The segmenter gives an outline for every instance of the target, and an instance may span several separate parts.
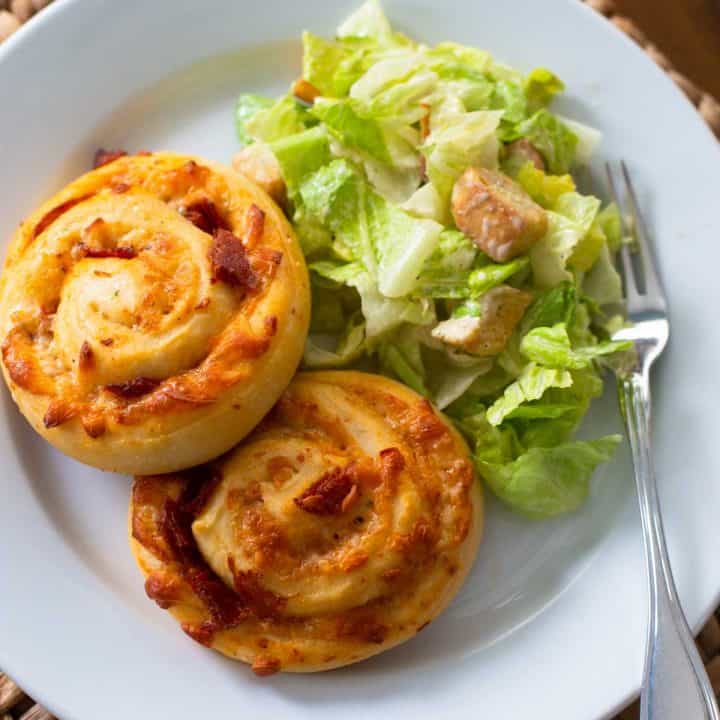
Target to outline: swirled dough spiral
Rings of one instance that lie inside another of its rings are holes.
[[[425,400],[398,383],[374,374],[340,372],[300,373],[259,428],[234,450],[210,466],[173,476],[136,478],[130,512],[131,547],[146,578],[146,593],[173,614],[192,638],[229,656],[252,664],[256,673],[323,670],[359,661],[409,639],[440,613],[459,589],[473,562],[481,535],[482,497],[465,444],[453,428]]]
[[[33,213],[19,228],[10,247],[0,286],[0,334],[3,374],[21,411],[40,434],[65,453],[98,468],[134,474],[168,472],[207,461],[230,448],[258,423],[290,381],[301,355],[309,319],[308,275],[296,238],[281,211],[262,191],[229,169],[208,160],[166,153],[118,158],[78,179]]]

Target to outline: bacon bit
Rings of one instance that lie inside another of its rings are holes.
[[[216,629],[212,622],[204,622],[199,625],[194,625],[190,623],[184,622],[181,625],[182,630],[191,638],[200,644],[206,647],[211,647],[213,637]]]
[[[132,259],[136,257],[138,253],[135,248],[128,246],[119,246],[112,248],[92,248],[80,243],[78,247],[78,255],[83,258],[107,258]]]
[[[257,573],[238,571],[232,556],[228,556],[227,561],[229,569],[233,576],[235,590],[242,605],[251,608],[255,616],[261,619],[268,619],[279,618],[286,606],[286,600],[266,589],[259,582]]]
[[[423,399],[418,403],[415,416],[410,419],[410,430],[413,436],[417,438],[421,445],[431,445],[438,439],[448,434],[447,428],[443,422],[436,414],[432,406],[427,399]]]
[[[349,492],[342,501],[340,511],[342,513],[346,512],[355,502],[359,498],[360,494],[358,490],[358,486],[355,484],[353,484]]]
[[[202,310],[208,307],[210,303],[210,299],[211,298],[207,297],[202,300],[195,306],[195,310]]]
[[[104,418],[99,413],[89,413],[81,416],[81,424],[87,435],[91,438],[95,439],[102,436],[106,431],[106,424]]]
[[[125,150],[108,150],[100,148],[96,152],[94,157],[93,168],[96,169],[115,161],[120,158],[129,155]]]
[[[119,397],[126,399],[136,398],[150,393],[155,390],[160,383],[159,380],[143,377],[139,377],[130,381],[119,384],[110,384],[105,386],[105,390]]]
[[[381,475],[383,482],[392,482],[395,478],[405,467],[405,459],[402,453],[398,448],[392,447],[381,450],[380,454],[381,470]]]
[[[353,571],[361,567],[367,563],[368,559],[368,554],[357,552],[351,554],[343,560],[340,564],[342,571],[348,573]]]
[[[252,290],[258,287],[258,279],[251,267],[243,243],[232,233],[223,229],[219,229],[215,233],[209,255],[212,266],[214,278],[230,285]]]
[[[115,343],[113,338],[105,338],[100,340],[100,343],[105,346],[111,346]]]
[[[248,208],[245,219],[244,244],[246,248],[251,249],[255,247],[261,240],[264,232],[265,214],[257,205],[253,203]]]
[[[194,593],[202,602],[210,614],[214,625],[216,629],[225,629],[235,627],[248,617],[249,613],[232,591],[203,561],[199,560],[194,564],[186,564],[182,570],[184,576]],[[199,557],[199,553],[193,542],[192,546]]]
[[[184,510],[194,518],[196,517],[204,510],[222,479],[222,474],[218,468],[205,466],[201,466],[185,473],[190,475],[190,483],[186,489],[184,496],[185,498],[183,505]]]
[[[81,346],[79,353],[78,365],[79,371],[84,372],[93,368],[94,364],[94,354],[92,349],[88,342],[84,341]]]
[[[324,515],[333,515],[342,512],[343,502],[354,486],[351,477],[346,473],[344,468],[336,468],[326,473],[300,495],[294,498],[294,503],[302,510],[311,514]]]
[[[46,213],[35,227],[32,233],[32,239],[35,239],[51,225],[62,215],[77,205],[93,196],[94,192],[85,195],[67,200]]]
[[[117,194],[123,194],[129,191],[132,186],[125,182],[122,181],[111,184],[110,188],[112,193]]]
[[[280,671],[281,663],[279,659],[268,655],[259,655],[255,657],[251,668],[254,674],[260,677],[268,677]]]
[[[181,599],[180,584],[178,578],[166,575],[161,572],[153,572],[147,577],[144,587],[147,596],[156,602],[160,608],[167,609]]]
[[[270,316],[265,319],[265,326],[268,337],[273,337],[276,335],[278,322],[276,316]]]
[[[43,420],[44,426],[48,429],[57,427],[65,423],[77,414],[77,408],[63,400],[56,399],[51,401],[45,414]]]
[[[186,207],[181,207],[179,210],[181,215],[194,225],[207,234],[214,235],[217,231],[221,229],[229,231],[229,226],[215,204],[208,198],[202,198]]]
[[[152,156],[153,152],[146,150],[141,150],[136,153],[137,158],[138,157],[147,157]]]
[[[212,621],[209,625],[209,638],[214,631],[235,627],[253,613],[258,617],[274,617],[284,608],[285,600],[262,588],[255,576],[248,573],[236,573],[230,557],[228,564],[234,577],[235,592],[222,581],[208,565],[199,550],[191,528],[193,521],[209,498],[220,476],[215,470],[208,476],[206,467],[193,470],[179,500],[165,499],[160,520],[160,530],[171,556],[179,565],[182,576],[210,614]]]
[[[132,487],[132,505],[134,509],[132,519],[132,537],[162,562],[171,562],[173,558],[161,532],[159,522],[170,485],[184,482],[181,475],[166,475],[164,476],[140,476],[136,477]]]
[[[348,464],[345,469],[346,475],[351,479],[353,483],[358,485],[359,490],[366,489],[374,489],[379,485],[382,479],[377,467],[377,463],[370,458],[362,458]]]
[[[294,96],[305,103],[312,105],[317,97],[321,95],[320,90],[303,78],[299,78],[294,83],[292,87],[292,92]]]

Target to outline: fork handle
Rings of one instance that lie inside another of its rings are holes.
[[[640,715],[640,720],[720,720],[720,714],[712,688],[681,608],[671,570],[664,533],[651,450],[651,412],[649,374],[648,370],[631,374],[619,381],[620,400],[631,445],[639,500],[649,581],[649,619]]]

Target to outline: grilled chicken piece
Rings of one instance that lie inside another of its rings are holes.
[[[279,163],[271,150],[265,143],[256,142],[245,147],[233,157],[232,164],[234,170],[243,175],[260,187],[277,203],[284,208],[287,199],[286,188]]]
[[[453,318],[439,323],[432,331],[433,337],[447,344],[460,349],[470,354],[481,356],[493,356],[503,351],[509,339],[532,299],[532,294],[505,285],[501,285],[490,290],[481,297],[481,314],[478,318],[469,316],[458,318]]]
[[[480,249],[497,262],[505,262],[528,251],[547,232],[548,222],[546,213],[518,184],[503,174],[489,169],[469,167],[455,183],[452,195],[452,212],[457,227],[474,241]]]

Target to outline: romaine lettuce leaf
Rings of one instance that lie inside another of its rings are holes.
[[[527,257],[520,257],[506,263],[500,264],[490,263],[474,270],[469,274],[468,281],[470,296],[476,298],[480,296],[489,290],[503,283],[507,280],[529,267],[529,261]]]
[[[323,127],[316,127],[280,139],[270,143],[270,147],[281,166],[281,171],[291,197],[294,196],[302,180],[331,161],[331,156],[327,134]]]
[[[536,68],[526,77],[523,86],[529,111],[533,112],[546,107],[556,95],[562,93],[565,89],[564,83],[555,75],[549,70],[545,68]]]
[[[549,231],[532,249],[530,255],[535,281],[539,287],[550,287],[566,280],[572,280],[572,275],[567,269],[568,262],[578,244],[590,230],[600,207],[600,200],[591,196],[584,196],[577,193],[565,193],[558,198],[555,204],[555,211],[548,211]]]
[[[547,110],[542,109],[516,125],[510,133],[506,135],[505,140],[512,140],[525,137],[542,155],[551,174],[560,175],[568,173],[574,163],[578,138],[570,129]]]
[[[338,38],[357,37],[369,38],[381,43],[388,43],[392,42],[394,35],[390,24],[378,0],[367,0],[336,29]]]
[[[611,435],[594,441],[574,441],[547,448],[537,447],[530,449],[513,461],[503,464],[484,461],[478,462],[479,472],[497,497],[515,511],[532,518],[540,519],[552,517],[575,510],[585,501],[589,493],[589,480],[596,466],[610,459],[621,439],[620,435]]]
[[[346,366],[359,358],[365,350],[365,326],[360,313],[355,313],[348,320],[344,330],[340,335],[311,333],[306,340],[303,361],[304,366],[311,369],[334,368]]]
[[[558,120],[577,138],[577,142],[574,153],[574,164],[578,166],[584,166],[589,163],[596,149],[602,140],[602,134],[596,129],[587,125],[560,115],[557,115]]]
[[[417,325],[429,325],[435,322],[435,314],[434,305],[430,299],[406,297],[402,298],[389,298],[382,295],[378,288],[377,283],[369,273],[362,273],[351,280],[348,284],[357,289],[361,298],[362,313],[366,320],[366,333],[369,338],[379,336],[405,323]]]
[[[400,297],[410,294],[417,284],[419,274],[425,262],[435,251],[443,226],[433,220],[414,218],[370,191],[367,195],[367,207],[368,233],[374,240],[375,253],[377,260],[378,285],[381,292],[387,297]]]
[[[327,97],[346,97],[353,83],[357,81],[371,64],[370,48],[374,47],[374,43],[355,43],[328,41],[309,32],[304,32],[302,37],[303,47],[303,78],[320,91],[321,95]]]
[[[260,140],[270,143],[276,140],[304,131],[312,121],[307,109],[298,102],[290,94],[281,98],[269,107],[259,110],[250,116],[244,123],[245,133],[254,140]]]
[[[235,125],[236,133],[242,147],[252,143],[253,139],[246,129],[245,124],[260,111],[270,107],[276,102],[267,97],[251,93],[245,93],[240,95],[236,103],[235,112]]]
[[[523,370],[517,380],[506,387],[503,395],[494,402],[487,411],[487,418],[491,425],[500,425],[507,416],[523,404],[531,401],[540,399],[549,388],[566,388],[572,386],[572,375],[566,370],[552,369],[543,367],[530,363]]]
[[[622,280],[615,266],[606,242],[602,247],[597,260],[584,278],[582,286],[583,292],[600,306],[621,303],[623,298]]]
[[[620,341],[609,341],[572,349],[566,325],[562,322],[550,327],[539,327],[532,330],[525,335],[520,344],[520,350],[529,360],[547,367],[555,368],[580,369],[589,367],[593,360],[605,355],[610,355],[630,348],[633,343]]]
[[[312,112],[343,145],[357,151],[363,155],[377,160],[384,163],[391,163],[391,158],[382,126],[374,119],[363,115],[360,103],[352,100],[336,100],[325,98],[318,98],[313,107]]]
[[[575,192],[576,187],[571,175],[550,175],[538,169],[531,163],[526,163],[517,173],[516,180],[532,198],[537,203],[547,210],[554,210],[560,197],[565,194]]]
[[[575,286],[568,282],[564,282],[540,294],[528,308],[520,324],[520,333],[524,335],[535,327],[550,326],[560,323],[571,324],[576,310],[577,300],[577,292]]]

